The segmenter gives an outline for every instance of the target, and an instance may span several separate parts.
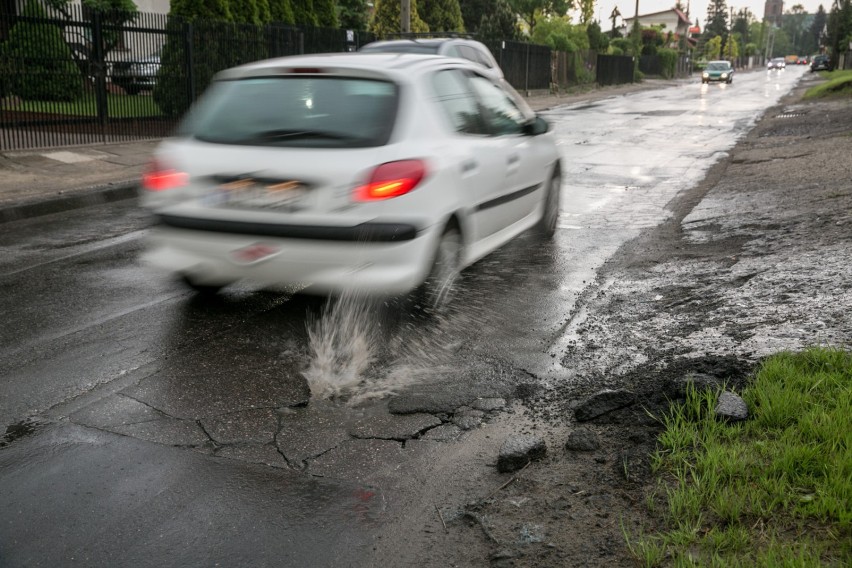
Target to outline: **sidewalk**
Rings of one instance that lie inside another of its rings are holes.
[[[158,141],[147,141],[0,152],[0,223],[11,221],[134,197],[137,193],[138,184],[142,171]],[[539,111],[562,105],[622,95],[632,92],[655,89],[679,84],[684,81],[648,80],[641,83],[591,89],[586,93],[532,96],[527,99],[533,109]]]

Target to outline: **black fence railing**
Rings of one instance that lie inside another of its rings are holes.
[[[258,26],[220,22],[188,21],[159,14],[128,14],[91,11],[75,6],[52,12],[30,2],[20,15],[0,12],[0,150],[9,150],[152,139],[168,135],[190,103],[204,90],[216,72],[232,66],[266,58],[305,53],[352,51],[375,38],[371,34],[337,29],[304,28],[277,24]]]
[[[596,82],[600,85],[616,85],[634,82],[634,68],[635,62],[633,57],[629,56],[597,55]]]
[[[0,10],[0,151],[163,138],[174,129],[179,119],[220,70],[261,59],[299,54],[353,51],[375,39],[370,33],[343,30],[291,26],[278,23],[259,26],[200,20],[188,21],[160,14],[109,12],[98,12],[71,5],[59,11],[41,7],[39,2],[27,2],[20,14]],[[554,81],[551,50],[545,46],[512,41],[495,41],[488,44],[510,83],[521,92],[548,89]]]

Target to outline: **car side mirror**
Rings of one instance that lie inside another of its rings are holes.
[[[525,124],[523,131],[525,135],[535,136],[543,134],[549,131],[549,123],[544,119],[538,116],[537,115],[535,119]]]

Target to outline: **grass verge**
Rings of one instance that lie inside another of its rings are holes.
[[[153,97],[146,95],[131,95],[107,94],[107,101],[108,117],[113,118],[136,118],[160,116],[161,112],[155,103]],[[88,94],[78,100],[69,102],[37,101],[24,101],[10,110],[88,117],[97,117],[97,108],[94,94]]]
[[[641,565],[768,567],[852,566],[852,352],[826,348],[813,348],[799,354],[782,353],[767,359],[742,395],[750,410],[748,421],[728,424],[714,417],[718,393],[689,390],[685,404],[674,408],[662,419],[666,428],[651,463],[659,481],[648,503],[662,530],[625,536],[629,548]]]
[[[828,81],[810,89],[803,95],[805,99],[831,97],[835,96],[852,97],[852,70],[841,70],[829,72],[821,72],[822,77],[827,77]]]

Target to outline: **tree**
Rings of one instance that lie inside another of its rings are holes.
[[[579,10],[580,14],[580,24],[587,24],[592,21],[593,21],[595,5],[595,0],[576,0],[576,6]]]
[[[796,4],[791,7],[784,16],[783,21],[783,26],[787,33],[792,39],[791,41],[793,46],[792,53],[805,53],[801,46],[804,33],[803,25],[805,19],[808,15],[802,4]]]
[[[754,16],[748,8],[744,8],[737,13],[732,26],[732,31],[739,34],[742,39],[743,43],[748,43],[750,40],[750,26],[755,20]]]
[[[725,44],[724,53],[724,59],[732,62],[740,55],[739,50],[739,45],[736,36],[732,34],[728,36],[728,40]]]
[[[22,20],[16,23],[9,33],[9,38],[0,51],[0,61],[6,61],[21,67],[8,69],[4,62],[4,90],[27,100],[58,101],[72,101],[80,98],[83,93],[83,76],[73,60],[71,51],[64,39],[60,27],[46,21],[47,14],[37,0],[28,0],[22,12],[23,17],[41,19],[41,21],[32,21]]]
[[[291,25],[295,23],[295,15],[290,0],[269,0],[270,13],[271,17],[271,22],[277,22]]]
[[[521,34],[519,29],[516,15],[506,0],[496,0],[495,6],[493,11],[482,15],[477,28],[472,29],[468,27],[468,31],[476,31],[478,38],[483,41],[510,40],[514,40],[519,38]]]
[[[711,0],[707,10],[707,16],[704,29],[704,34],[708,39],[717,36],[721,38],[727,35],[728,29],[728,9],[725,0]]]
[[[337,9],[338,7],[338,17],[341,28],[362,31],[367,29],[368,21],[367,3],[366,0],[338,0]]]
[[[379,37],[385,37],[391,34],[396,34],[400,33],[401,4],[399,0],[375,0],[374,13],[368,29]],[[425,33],[429,31],[429,26],[418,16],[417,4],[416,0],[410,0],[410,31],[417,33]]]
[[[589,48],[594,51],[601,53],[605,53],[607,51],[609,44],[609,37],[601,29],[600,25],[595,20],[587,24],[586,29],[589,44]]]
[[[835,67],[837,66],[839,54],[845,52],[849,49],[849,42],[852,41],[852,0],[835,0],[827,21],[827,46],[831,51],[831,58]]]
[[[509,4],[518,15],[527,25],[529,35],[531,38],[539,21],[541,18],[562,17],[566,15],[569,9],[573,7],[573,0],[508,0]]]
[[[817,49],[822,48],[824,41],[824,34],[828,17],[823,6],[820,4],[809,29],[809,33]]]
[[[228,42],[222,41],[227,32],[233,31],[233,18],[227,0],[172,0],[167,28],[171,33],[162,51],[161,65],[153,92],[154,101],[163,113],[169,116],[179,116],[188,109],[192,101],[192,87],[196,95],[207,87],[215,73],[235,64],[235,57],[239,56]],[[192,74],[194,86],[188,83],[188,55],[184,33],[186,23],[193,23],[192,46]]]
[[[530,39],[535,43],[549,46],[553,49],[560,51],[573,52],[589,49],[589,41],[585,26],[579,25],[572,25],[569,17],[555,17],[541,20]]]
[[[335,0],[313,0],[314,10],[319,27],[330,28],[339,28],[339,22]]]
[[[314,5],[314,0],[296,0],[291,3],[294,12],[295,24],[305,26],[311,26],[315,27],[319,25],[319,21],[315,12]]]
[[[122,35],[118,30],[125,24],[133,21],[138,15],[137,7],[132,0],[81,0],[84,18],[88,20],[92,17],[94,10],[100,13],[102,23],[108,25],[101,28],[101,36],[103,40],[101,50],[104,57],[111,51],[117,47]],[[72,0],[45,0],[44,4],[55,11],[65,23],[59,26],[65,31],[75,16],[68,10]],[[87,44],[92,39],[90,35],[83,41],[71,41],[73,50],[77,52],[73,54],[75,58],[88,60],[92,57],[93,47]],[[80,30],[75,25],[71,30]],[[89,29],[82,33],[91,34]],[[67,40],[69,34],[65,34]]]
[[[477,33],[481,22],[484,16],[490,15],[499,10],[501,1],[505,4],[505,0],[459,0],[459,4],[465,29],[471,33]]]
[[[435,32],[464,32],[465,30],[460,7],[458,0],[420,0],[419,11],[421,17],[429,27],[429,30]]]
[[[228,0],[228,5],[233,21],[240,23],[247,23],[256,25],[260,24],[260,17],[259,8],[256,0]]]
[[[226,0],[171,0],[169,15],[179,17],[187,21],[192,21],[196,19],[223,21],[233,21],[228,1]]]
[[[722,37],[717,35],[707,41],[704,46],[704,52],[705,59],[710,60],[717,60],[721,57]]]

